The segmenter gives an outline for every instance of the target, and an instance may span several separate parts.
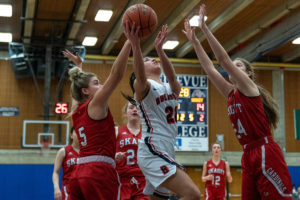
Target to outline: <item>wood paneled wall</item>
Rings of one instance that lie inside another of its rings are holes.
[[[285,104],[285,120],[286,128],[285,126],[286,136],[286,148],[287,152],[300,152],[300,140],[296,140],[295,137],[294,113],[294,109],[300,109],[300,72],[298,71],[285,71],[284,76]]]
[[[43,106],[35,88],[32,78],[20,80],[15,79],[10,61],[0,61],[0,96],[0,106],[18,106],[20,109],[20,115],[15,117],[0,117],[0,149],[16,149],[21,148],[22,125],[24,120],[39,120],[43,119]],[[217,90],[210,81],[209,84],[209,138],[210,144],[216,141],[216,134],[224,134],[225,151],[242,151],[241,147],[236,139],[227,114],[227,105],[226,100]],[[287,147],[287,151],[292,152],[299,152],[299,148],[300,142],[294,139],[294,126],[293,109],[300,108],[300,89],[299,84],[300,72],[291,72],[285,71],[285,77],[286,125]],[[124,124],[123,119],[122,108],[127,101],[121,96],[121,91],[126,93],[132,95],[129,85],[129,78],[132,71],[132,66],[128,65],[127,71],[121,82],[109,100],[109,106],[113,115],[117,125]],[[111,64],[104,64],[84,63],[84,70],[93,72],[97,74],[102,84],[110,72]],[[256,70],[256,74],[257,82],[263,86],[272,93],[272,70]],[[176,67],[175,69],[177,74],[205,74],[200,67]],[[65,80],[63,91],[63,100],[67,102],[71,103],[70,96],[70,82]],[[58,80],[52,80],[51,85],[51,100],[53,104],[57,101],[56,89]],[[39,84],[42,94],[44,94],[44,81],[39,79]],[[50,119],[57,120],[57,114]],[[63,120],[70,120],[72,119],[63,117]],[[54,106],[52,110],[53,113]]]
[[[230,193],[233,195],[241,195],[241,187],[242,183],[241,178],[241,168],[234,168],[236,167],[230,169],[233,178],[233,182],[228,185],[228,191],[226,191]],[[198,166],[200,167],[187,167],[187,172],[188,174],[199,189],[202,195],[203,194],[204,196],[205,190],[205,184],[206,183],[202,182],[202,166]],[[242,198],[240,197],[231,197],[228,199],[233,200],[239,200]]]

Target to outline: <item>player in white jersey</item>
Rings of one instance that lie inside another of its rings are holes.
[[[142,138],[138,145],[138,163],[146,179],[146,186],[144,190],[145,194],[149,195],[149,199],[169,199],[169,189],[177,194],[184,199],[200,199],[200,191],[187,174],[182,170],[182,166],[174,160],[175,154],[174,147],[175,137],[177,134],[177,129],[176,125],[177,119],[177,100],[181,87],[180,83],[176,79],[176,75],[172,65],[168,59],[162,48],[167,32],[167,25],[163,26],[162,30],[158,35],[155,41],[155,47],[160,59],[165,74],[168,80],[169,84],[163,84],[160,79],[161,69],[159,63],[154,59],[145,58],[143,61],[138,33],[139,27],[135,28],[135,24],[130,31],[128,24],[124,24],[125,34],[131,43],[134,60],[133,68],[136,79],[132,76],[130,80],[131,85],[140,110],[142,125]]]

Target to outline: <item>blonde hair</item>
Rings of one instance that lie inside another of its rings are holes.
[[[276,129],[278,121],[279,121],[278,105],[269,92],[261,86],[259,85],[257,85],[259,91],[261,96],[265,113],[268,123],[271,129],[272,130]],[[238,60],[240,61],[245,65],[246,69],[247,72],[251,72],[250,79],[251,79],[255,82],[254,70],[253,69],[252,65],[246,60],[242,58],[237,58],[234,60]]]
[[[91,78],[96,76],[96,74],[90,72],[86,72],[82,71],[82,69],[78,67],[73,67],[75,68],[70,69],[68,73],[71,81],[71,94],[73,98],[74,99],[78,102],[81,103],[85,101],[88,98],[87,95],[83,94],[82,92],[82,88],[87,88],[89,87],[89,83]]]

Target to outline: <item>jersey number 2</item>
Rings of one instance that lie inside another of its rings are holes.
[[[127,157],[127,165],[134,165],[135,163],[136,162],[129,160],[133,158],[134,158],[135,154],[134,150],[132,149],[128,149],[127,152],[128,156]]]
[[[177,122],[177,106],[174,107],[176,108],[170,107],[172,106],[168,106],[165,108],[165,112],[167,115],[166,117],[168,125],[169,124],[173,124]]]

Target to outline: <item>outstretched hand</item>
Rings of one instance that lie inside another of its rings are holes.
[[[205,18],[206,12],[206,8],[205,4],[201,4],[199,10],[199,25],[200,29],[202,29],[206,26],[204,18]]]
[[[167,35],[168,26],[167,25],[163,25],[162,29],[158,34],[155,40],[155,46],[156,50],[158,50],[162,49],[163,44]]]
[[[185,19],[184,24],[184,30],[181,31],[186,35],[187,39],[188,37],[188,40],[192,42],[196,40],[195,32],[195,28],[190,26],[190,24],[188,20],[189,19]]]
[[[77,51],[76,56],[70,52],[70,51],[66,49],[67,50],[61,52],[64,54],[65,58],[66,57],[71,61],[77,66],[81,68],[82,68],[82,60]]]
[[[139,45],[140,43],[140,39],[138,35],[140,28],[140,26],[136,26],[136,25],[133,21],[133,24],[131,28],[130,29],[129,24],[127,20],[126,23],[123,24],[124,33],[128,40],[130,41],[131,45]]]

